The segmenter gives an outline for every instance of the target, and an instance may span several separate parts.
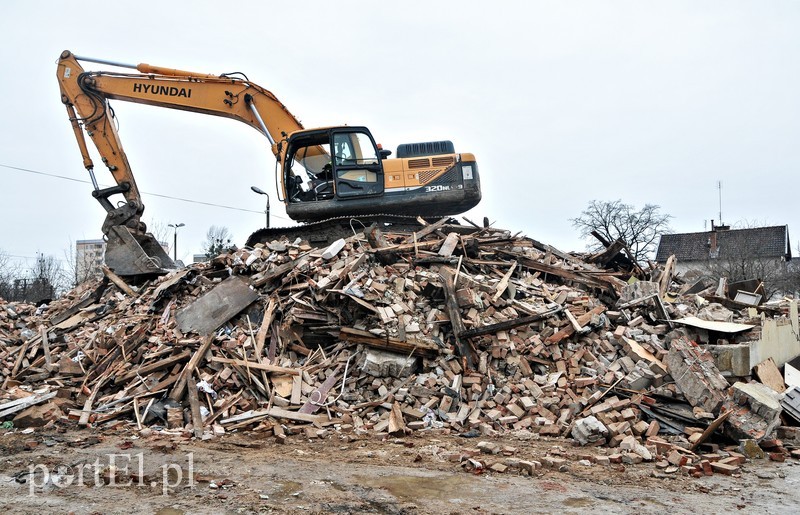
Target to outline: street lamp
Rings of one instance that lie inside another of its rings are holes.
[[[178,224],[168,224],[168,226],[174,228],[174,235],[173,254],[173,258],[177,263],[177,232],[178,228],[186,226],[183,222]]]
[[[265,213],[266,215],[266,228],[270,228],[270,201],[269,196],[266,192],[255,186],[251,186],[251,190],[258,194],[264,195],[267,197]]]

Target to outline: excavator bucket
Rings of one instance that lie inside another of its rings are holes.
[[[112,226],[108,233],[105,255],[106,265],[118,275],[128,277],[132,276],[165,274],[176,268],[175,264],[151,233],[137,233],[124,226]]]

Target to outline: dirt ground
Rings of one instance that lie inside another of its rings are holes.
[[[205,441],[192,440],[186,435],[120,430],[113,434],[106,432],[41,430],[27,434],[12,431],[0,436],[0,504],[11,514],[67,513],[149,513],[168,515],[203,513],[384,513],[392,514],[576,513],[591,511],[607,513],[715,513],[741,511],[752,513],[796,513],[800,508],[800,461],[780,463],[758,460],[744,465],[739,478],[720,475],[698,478],[660,473],[652,462],[633,465],[583,465],[578,461],[608,450],[575,448],[565,439],[532,440],[497,439],[492,442],[516,448],[515,458],[531,460],[554,455],[569,459],[564,471],[539,469],[530,477],[512,469],[505,473],[486,472],[476,474],[465,471],[458,460],[465,450],[474,450],[479,440],[441,434],[430,434],[385,440],[333,433],[311,441],[301,435],[290,436],[284,445],[256,432],[230,434]]]

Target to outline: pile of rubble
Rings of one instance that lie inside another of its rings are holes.
[[[484,437],[510,432],[520,435],[572,437],[578,444],[611,447],[610,461],[658,460],[686,473],[735,472],[742,454],[719,455],[719,446],[705,442],[723,433],[758,449],[758,441],[780,454],[785,450],[773,438],[782,412],[776,392],[758,382],[729,384],[716,367],[712,355],[692,341],[677,320],[692,316],[713,320],[723,307],[707,302],[674,279],[670,270],[654,267],[645,272],[627,258],[624,247],[616,243],[600,254],[576,257],[529,238],[492,228],[448,225],[446,218],[408,235],[371,227],[322,249],[300,242],[277,241],[223,255],[133,288],[107,268],[104,279],[84,285],[45,307],[0,303],[0,418],[15,426],[58,424],[103,427],[124,424],[190,431],[201,439],[243,428],[269,432],[282,441],[296,432],[315,439],[333,430],[356,434],[398,435],[434,430]],[[710,461],[695,453],[703,444],[719,458]],[[472,466],[485,466],[474,456]]]

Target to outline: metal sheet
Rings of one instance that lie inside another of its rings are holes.
[[[800,421],[800,388],[795,386],[785,392],[780,402],[780,403],[784,410],[784,412],[792,416],[796,421]]]
[[[196,300],[176,313],[176,319],[179,329],[184,333],[193,332],[202,335],[208,335],[232,318],[257,299],[259,295],[250,288],[248,283],[236,275],[225,280]]]
[[[686,317],[686,318],[675,320],[673,321],[676,323],[707,330],[725,333],[737,333],[746,331],[754,328],[756,326],[752,325],[727,322],[708,321],[700,319],[696,317]]]

